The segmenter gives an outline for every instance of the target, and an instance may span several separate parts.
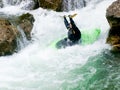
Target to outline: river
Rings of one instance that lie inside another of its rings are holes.
[[[32,32],[32,41],[25,47],[18,52],[10,56],[4,56],[0,57],[0,90],[119,90],[120,88],[120,63],[119,58],[120,58],[119,54],[114,54],[110,52],[110,46],[106,44],[106,40],[108,33],[109,29],[109,25],[105,17],[106,12],[106,8],[115,0],[104,0],[98,3],[93,3],[93,2],[86,6],[86,7],[67,12],[57,12],[40,8],[39,8],[35,10],[23,10],[19,8],[22,6],[9,6],[9,5],[5,7],[0,9],[0,12],[2,12],[8,15],[18,15],[29,12],[30,13],[34,16],[35,20],[34,25]],[[101,29],[101,34],[99,38],[93,44],[85,45],[77,45],[63,49],[56,50],[56,49],[50,47],[51,43],[58,38],[59,38],[66,35],[67,31],[64,25],[63,19],[64,18],[60,16],[72,14],[77,12],[77,16],[73,18],[76,24],[80,29],[81,30],[91,30],[92,28],[96,28],[96,27]],[[24,43],[26,42],[28,41],[24,41]]]

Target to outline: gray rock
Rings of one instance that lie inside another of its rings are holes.
[[[51,9],[57,11],[61,11],[62,4],[62,0],[38,0],[39,6],[46,9]]]

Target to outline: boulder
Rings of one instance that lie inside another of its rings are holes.
[[[17,40],[16,42],[17,37],[19,34],[18,30],[13,26],[11,24],[8,20],[4,19],[0,19],[0,56],[6,55],[10,55],[10,54],[14,53],[17,47]]]
[[[112,46],[112,50],[115,51],[120,51],[120,0],[118,0],[114,2],[107,8],[106,17],[110,26],[110,28],[106,42]]]
[[[34,20],[33,15],[32,15],[28,13],[24,14],[20,16],[11,17],[4,19],[2,18],[4,17],[0,18],[0,56],[10,55],[17,51],[18,51],[18,45],[19,47],[18,43],[19,45],[17,38],[18,40],[20,36],[21,37],[22,34],[21,33],[18,29],[21,28],[25,34],[27,39],[30,40],[31,38],[31,31],[33,27],[33,24]],[[16,27],[20,26],[19,27],[19,28]],[[11,23],[12,21],[12,25]]]
[[[46,9],[51,9],[57,11],[61,11],[62,4],[62,0],[38,0],[39,6]]]
[[[18,22],[17,22],[19,27],[23,30],[28,40],[32,39],[31,38],[31,31],[33,27],[34,18],[33,15],[29,14],[30,13],[25,13],[27,14],[24,14],[18,17]]]

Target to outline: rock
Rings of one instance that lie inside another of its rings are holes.
[[[32,39],[31,38],[31,31],[33,27],[34,18],[33,15],[32,15],[28,13],[27,13],[25,14],[24,14],[20,16],[19,16],[18,20],[19,18],[18,23],[18,24],[20,27],[24,32],[28,40]]]
[[[15,52],[15,51],[17,47],[17,40],[16,42],[17,37],[19,34],[18,30],[13,26],[11,24],[8,20],[4,19],[0,19],[0,56],[5,55],[9,55]]]
[[[22,35],[21,32],[20,33],[18,29],[20,28],[17,29],[18,25],[25,34],[28,40],[32,39],[31,38],[31,32],[33,25],[34,20],[33,15],[32,15],[28,13],[27,13],[25,14],[24,14],[20,16],[10,17],[5,19],[1,18],[0,19],[0,56],[9,55],[13,54],[15,52],[19,50],[17,50],[19,45],[16,44],[18,44],[17,40],[18,42],[17,38],[18,40],[20,36],[21,37],[20,35]],[[11,23],[12,21],[12,25]]]
[[[106,15],[109,16],[117,17],[120,18],[120,0],[118,0],[114,2],[108,7]]]
[[[120,45],[120,0],[118,0],[114,2],[107,8],[106,17],[109,23],[110,27],[109,33],[107,38],[106,42],[112,46],[112,50],[115,51],[113,50],[118,51],[120,51],[120,47],[119,49]]]
[[[17,5],[21,3],[23,1],[21,0],[6,0],[6,2],[5,0],[6,4],[11,5]]]
[[[19,40],[17,39],[20,39],[21,35],[22,35],[20,31],[19,33],[19,28],[21,28],[25,34],[28,40],[32,39],[31,38],[31,32],[33,25],[34,20],[33,15],[32,15],[28,13],[24,14],[20,16],[11,16],[7,17],[4,15],[1,16],[0,14],[0,56],[10,55],[13,54],[13,53],[18,51],[20,45],[17,44],[19,44]]]
[[[45,9],[50,9],[56,11],[68,11],[73,10],[77,8],[81,8],[86,6],[87,2],[86,0],[38,0],[39,6],[40,7],[44,8]],[[35,0],[35,1],[36,1],[37,0]],[[89,1],[88,0],[88,2],[89,2]]]
[[[47,9],[51,9],[57,11],[61,11],[62,4],[62,0],[38,0],[38,2],[40,6],[41,7]]]

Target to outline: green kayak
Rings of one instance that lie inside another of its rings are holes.
[[[94,43],[99,37],[101,32],[101,29],[97,28],[89,30],[81,30],[81,39],[79,43],[76,43],[82,45],[86,45]],[[68,46],[73,46],[71,45],[65,44],[67,43],[65,39],[63,37],[54,41],[53,40],[53,44],[52,42],[50,46],[52,48],[64,48]],[[66,37],[65,35],[64,37]]]

